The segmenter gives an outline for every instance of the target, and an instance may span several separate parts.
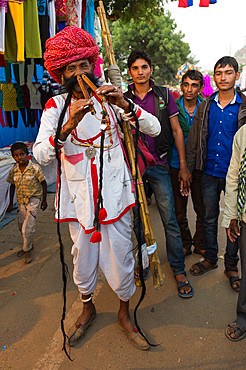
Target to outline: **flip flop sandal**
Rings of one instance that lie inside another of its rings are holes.
[[[188,249],[183,248],[184,252],[184,256],[186,257],[192,254],[192,251],[190,250],[186,250]]]
[[[232,338],[227,332],[228,327],[225,332],[227,338],[231,340],[232,341],[236,342],[241,340],[245,338],[246,336],[246,331],[244,332],[238,327],[236,322],[231,323],[233,324],[228,325],[229,328],[231,326],[238,335],[238,338]]]
[[[177,281],[178,294],[180,297],[185,298],[190,298],[194,295],[194,291],[189,282],[190,281],[181,282],[180,280],[178,283]],[[180,289],[184,287],[186,286],[191,288],[191,291],[188,293],[180,293]]]
[[[240,287],[238,287],[234,288],[233,285],[235,282],[240,281],[241,283],[241,277],[239,276],[235,277],[237,276],[230,276],[228,275],[228,271],[224,271],[225,275],[226,275],[230,282],[231,287],[234,291],[239,292],[240,292]],[[230,270],[233,271],[235,270]]]
[[[206,250],[197,250],[195,248],[193,252],[195,253],[203,256],[203,255],[205,251]]]
[[[143,269],[143,273],[144,279],[145,281],[148,277],[148,273],[149,273],[150,266],[147,268]],[[134,269],[134,278],[136,279],[140,279],[139,274],[139,268],[135,268],[137,269]]]
[[[215,269],[219,266],[217,264],[213,265],[212,266],[207,268],[202,264],[199,261],[193,265],[197,266],[199,268],[199,272],[197,273],[194,272],[194,271],[190,269],[190,273],[195,276],[199,276],[204,274],[209,271],[213,269]]]

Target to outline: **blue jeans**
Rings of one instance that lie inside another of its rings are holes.
[[[218,242],[217,238],[218,230],[218,219],[220,211],[219,206],[220,196],[222,191],[225,191],[225,184],[226,180],[225,178],[217,177],[203,173],[202,179],[201,181],[204,205],[204,224],[203,245],[205,250],[204,257],[212,264],[216,264],[218,260]],[[239,248],[237,239],[235,242],[231,242],[227,236],[227,241],[225,257],[225,270],[237,269],[238,257],[237,253]]]
[[[181,274],[185,274],[184,254],[180,230],[176,218],[175,213],[174,200],[170,176],[167,167],[160,165],[154,165],[156,166],[151,166],[144,171],[143,179],[148,181],[153,191],[159,212],[165,231],[166,241],[167,257],[172,270],[175,276]]]

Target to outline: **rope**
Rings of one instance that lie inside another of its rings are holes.
[[[65,103],[64,107],[59,118],[55,139],[54,138],[56,156],[58,163],[58,174],[59,178],[58,191],[58,202],[57,209],[58,215],[57,228],[57,232],[59,240],[60,248],[60,259],[62,267],[63,291],[63,307],[61,323],[61,328],[63,336],[63,346],[62,350],[63,350],[70,361],[73,361],[69,355],[66,349],[66,338],[68,338],[65,332],[64,326],[64,322],[66,314],[66,291],[67,281],[69,277],[69,273],[67,264],[65,263],[64,256],[64,247],[62,241],[60,230],[60,209],[61,187],[61,161],[59,153],[58,140],[62,125],[66,111],[71,101],[72,96],[72,92],[70,92],[67,97]]]

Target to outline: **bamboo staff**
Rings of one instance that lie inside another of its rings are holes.
[[[140,173],[139,168],[136,172],[135,163],[135,156],[134,143],[130,125],[128,121],[123,121],[123,131],[124,133],[127,151],[131,167],[133,179],[135,180],[137,172],[137,178],[139,197],[140,209],[140,213],[143,226],[144,234],[147,247],[151,246],[155,244],[155,239],[151,223],[149,211],[146,198],[142,179]],[[104,6],[102,1],[99,1],[99,6],[97,10],[101,25],[102,34],[107,54],[108,60],[110,65],[115,64],[115,59],[111,40],[110,33],[107,22]],[[152,273],[153,279],[153,284],[155,289],[160,288],[164,281],[163,275],[161,271],[159,257],[156,249],[154,253],[149,255],[150,265]],[[141,285],[140,281],[137,281],[136,285]]]

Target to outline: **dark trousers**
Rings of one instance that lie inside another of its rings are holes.
[[[178,178],[179,169],[170,166],[171,179],[172,183],[174,198],[175,208],[175,212],[178,224],[180,228],[183,246],[189,252],[193,243],[196,251],[199,251],[203,249],[203,220],[204,216],[203,201],[201,186],[202,171],[194,170],[192,174],[193,178],[191,186],[191,194],[193,205],[196,215],[196,230],[193,239],[188,225],[187,213],[187,209],[188,197],[181,195],[180,190]]]
[[[220,196],[222,191],[225,191],[225,185],[226,179],[219,177],[215,177],[211,175],[203,174],[201,182],[202,188],[203,199],[204,209],[204,224],[203,222],[204,230],[203,243],[205,251],[204,256],[209,262],[213,264],[217,263],[218,257],[218,242],[217,238],[218,230],[218,219],[220,211],[219,206]],[[238,240],[231,242],[227,236],[227,241],[225,259],[225,270],[237,269],[238,258],[239,259],[237,254],[239,249]]]
[[[237,306],[237,319],[236,321],[238,325],[242,331],[246,331],[246,224],[243,222],[241,222],[240,234],[239,241],[240,254],[241,264],[241,272],[242,276],[240,289]]]

